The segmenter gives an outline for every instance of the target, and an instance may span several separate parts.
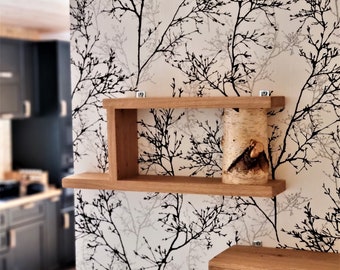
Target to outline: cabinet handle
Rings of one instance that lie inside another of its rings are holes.
[[[13,114],[7,113],[9,114],[2,114],[0,118],[3,119],[10,119],[14,118],[14,114]]]
[[[9,247],[12,249],[16,247],[16,233],[15,229],[11,229],[9,232],[10,241],[9,242]]]
[[[52,202],[57,202],[61,199],[60,198],[59,196],[54,196],[56,197],[53,197],[49,200]]]
[[[31,102],[27,100],[25,100],[24,103],[24,113],[25,117],[30,117],[31,115]]]
[[[63,117],[67,116],[67,102],[65,100],[61,100],[60,103],[61,108],[60,111],[60,116]]]
[[[69,213],[64,213],[64,229],[69,229],[70,227],[70,217]]]
[[[36,205],[33,203],[28,203],[23,205],[22,204],[22,209],[30,209],[34,207]]]
[[[13,77],[13,73],[11,72],[0,72],[0,78],[4,78],[8,79]]]

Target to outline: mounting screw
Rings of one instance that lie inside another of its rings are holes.
[[[260,90],[259,92],[259,96],[270,96],[271,95],[271,91],[267,90]]]
[[[252,243],[253,246],[258,247],[262,247],[262,241],[258,240],[254,240]]]
[[[147,92],[143,91],[140,90],[136,92],[136,98],[145,98],[146,97],[146,93]]]

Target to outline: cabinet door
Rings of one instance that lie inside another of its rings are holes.
[[[22,73],[23,59],[23,44],[21,41],[17,41],[8,39],[0,39],[0,114],[4,114],[10,117],[14,117],[16,115],[22,114],[23,111],[22,104],[23,99],[22,94],[21,83],[20,83],[23,79]]]
[[[39,81],[39,89],[40,109],[42,115],[53,114],[63,117],[70,116],[71,112],[71,91],[70,58],[70,46],[69,42],[61,41],[44,41],[38,43],[37,46],[38,61],[37,61]]]
[[[7,228],[8,220],[8,216],[7,211],[4,211],[0,212],[0,231],[5,230]]]
[[[60,103],[60,113],[62,117],[66,117],[67,115],[71,115],[71,82],[70,59],[70,44],[67,42],[63,42],[61,41],[57,43],[57,65],[58,65],[57,69],[59,74],[58,81],[59,88],[58,91]]]
[[[19,40],[0,38],[0,77],[1,81],[10,82],[16,82],[20,81],[22,74],[21,70],[23,63],[23,42]]]
[[[55,41],[49,41],[47,42],[40,42],[37,44],[38,48],[38,55],[37,60],[39,83],[39,92],[38,90],[39,98],[39,102],[40,112],[42,116],[51,115],[60,115],[58,110],[59,106],[58,87],[58,77],[59,75],[57,67],[57,50]]]
[[[9,262],[8,258],[8,256],[9,258],[8,253],[1,253],[0,251],[0,270],[11,270],[11,268],[9,267],[8,260]]]
[[[3,118],[18,118],[29,117],[31,114],[32,99],[31,99],[34,80],[33,79],[33,52],[34,50],[33,43],[20,40],[0,38],[0,116]]]
[[[9,219],[8,223],[10,228],[13,227],[17,227],[21,225],[22,224],[30,222],[37,220],[42,220],[44,216],[45,212],[45,205],[43,202],[39,201],[37,202],[32,202],[16,207],[10,209],[9,214]]]
[[[70,44],[67,42],[63,42],[61,41],[57,43],[57,51],[58,53],[57,58],[58,72],[59,70],[58,84],[59,88],[58,91],[60,103],[61,129],[60,128],[61,151],[61,164],[63,173],[63,177],[68,175],[72,173],[73,163],[73,154],[72,150],[73,146],[72,137],[72,119],[71,115],[72,111],[71,104],[71,82],[70,59]]]
[[[59,238],[58,229],[58,219],[60,211],[60,200],[59,196],[51,199],[46,201],[46,228],[45,251],[45,267],[44,269],[48,270],[53,269],[57,269],[59,264],[58,251]]]
[[[64,209],[61,213],[62,215],[62,225],[60,229],[60,243],[59,247],[60,261],[61,265],[64,266],[74,265],[75,261],[75,243],[74,220],[74,211],[73,207],[72,207]]]
[[[61,188],[61,178],[72,173],[73,163],[72,136],[71,98],[70,63],[69,42],[53,41],[45,41],[37,43],[36,51],[38,56],[36,66],[38,67],[39,85],[37,93],[37,101],[39,109],[40,117],[32,117],[28,119],[12,121],[12,145],[13,169],[24,168],[39,168],[48,171],[49,175],[49,183]]]
[[[14,270],[44,270],[44,260],[43,256],[44,248],[44,221],[36,221],[36,222],[16,227],[10,229],[10,239],[9,262],[9,269]]]
[[[4,211],[0,212],[0,270],[10,270],[9,266],[8,265],[8,237],[7,228],[8,218],[7,211]]]

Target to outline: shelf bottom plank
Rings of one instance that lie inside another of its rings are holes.
[[[269,180],[268,183],[260,185],[254,185],[244,184],[240,185],[236,184],[223,184],[221,178],[192,177],[180,176],[173,177],[169,176],[161,176],[139,175],[131,178],[114,181],[110,180],[109,175],[105,173],[83,173],[81,174],[65,177],[62,182],[64,188],[92,189],[103,190],[101,189],[114,190],[148,192],[174,193],[195,194],[217,195],[236,196],[270,197],[274,197],[286,189],[286,184],[284,180]]]
[[[248,269],[257,270],[280,270],[284,269],[305,270],[339,270],[340,262],[340,254],[334,253],[315,252],[289,249],[282,249],[263,247],[259,247],[236,245],[222,252],[209,261],[209,270],[244,270]]]

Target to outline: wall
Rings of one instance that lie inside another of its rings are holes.
[[[103,98],[118,98],[135,96],[136,90],[145,90],[147,97],[160,96],[240,96],[257,95],[260,89],[271,90],[273,95],[286,95],[286,109],[270,112],[268,131],[271,174],[273,178],[287,180],[287,191],[274,198],[232,197],[126,192],[103,190],[76,190],[76,203],[77,269],[207,269],[208,262],[214,255],[236,243],[250,245],[255,240],[260,240],[266,246],[329,252],[338,252],[340,247],[339,238],[339,180],[339,83],[340,79],[339,58],[339,7],[336,0],[328,1],[204,1],[137,1],[71,0],[71,18],[73,121],[74,148],[76,173],[84,171],[108,172],[105,112],[101,106]],[[139,112],[139,153],[140,173],[174,175],[205,175],[209,177],[221,175],[222,110],[160,110]]]
[[[11,157],[11,139],[10,141],[11,131],[10,120],[0,120],[0,149],[1,147],[0,156],[0,178],[1,180],[4,176],[4,172],[11,170],[12,163],[11,162],[12,158]]]

